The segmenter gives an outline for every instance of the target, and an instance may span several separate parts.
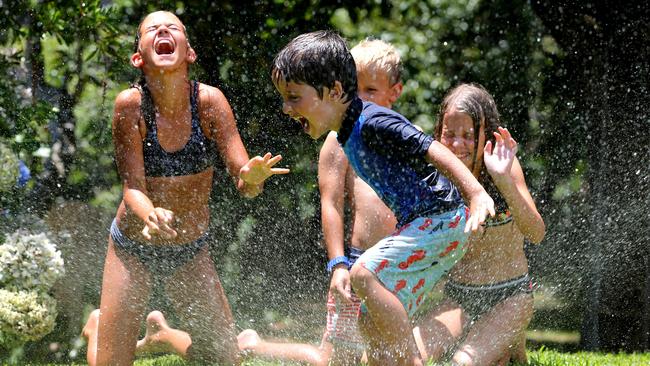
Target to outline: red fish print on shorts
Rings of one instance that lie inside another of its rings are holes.
[[[423,287],[425,283],[425,279],[421,278],[418,282],[412,289],[412,293],[415,294],[419,289]]]
[[[410,265],[417,261],[419,261],[425,258],[426,254],[426,250],[415,250],[412,255],[410,255],[407,259],[407,261],[399,263],[398,267],[403,270],[407,269]]]
[[[432,224],[432,219],[430,218],[426,218],[423,224],[418,227],[418,229],[422,231],[424,230]]]
[[[386,259],[382,260],[375,270],[375,274],[379,273],[379,272],[388,267],[389,263],[390,262]]]
[[[452,241],[447,247],[439,256],[440,258],[444,257],[450,253],[452,251],[458,247],[459,241]]]
[[[406,287],[407,283],[406,280],[402,279],[403,280],[398,280],[395,286],[393,293],[395,293],[395,294],[401,290]]]
[[[416,301],[416,306],[419,306],[421,301],[422,301],[423,297],[424,294],[423,294],[419,295],[419,296]]]
[[[448,225],[449,228],[455,228],[457,227],[459,223],[461,218],[460,216],[456,216],[454,220],[455,221],[450,222]]]

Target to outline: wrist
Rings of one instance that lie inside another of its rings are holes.
[[[492,180],[497,187],[506,187],[510,185],[514,184],[514,180],[512,178],[510,174],[506,173],[502,174],[494,173],[490,173]]]
[[[327,269],[328,273],[332,273],[335,267],[346,266],[343,268],[349,268],[350,263],[348,258],[345,256],[338,256],[328,261],[327,265]]]

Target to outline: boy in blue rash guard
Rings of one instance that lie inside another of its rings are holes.
[[[273,63],[272,80],[283,98],[283,111],[302,125],[304,131],[315,139],[330,131],[338,131],[338,140],[357,175],[369,184],[396,215],[399,229],[364,253],[353,267],[351,273],[352,286],[367,308],[360,322],[360,327],[369,345],[369,364],[423,365],[416,347],[409,318],[439,279],[462,257],[469,232],[478,230],[488,214],[494,216],[494,202],[460,160],[442,145],[417,129],[404,117],[393,111],[359,99],[356,94],[357,84],[355,63],[342,38],[329,30],[299,35],[280,51]],[[464,206],[459,189],[469,204],[469,209]]]

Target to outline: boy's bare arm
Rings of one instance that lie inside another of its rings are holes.
[[[437,141],[433,141],[427,151],[426,160],[437,168],[440,172],[451,180],[460,190],[462,195],[469,204],[470,212],[470,216],[465,227],[465,231],[475,231],[479,229],[480,225],[484,223],[488,214],[494,217],[494,202],[470,171],[456,156],[443,145]]]
[[[322,227],[328,259],[332,259],[344,255],[344,230],[345,226],[344,219],[345,184],[348,165],[347,159],[336,138],[336,133],[330,132],[327,137],[320,151],[318,169],[318,177],[321,200],[321,213]],[[330,289],[345,297],[349,297],[349,275],[347,267],[337,266],[333,271]],[[347,281],[344,273],[338,273],[339,269],[347,272]]]

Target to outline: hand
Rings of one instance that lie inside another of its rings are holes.
[[[507,176],[510,174],[513,162],[514,162],[518,148],[518,144],[512,137],[509,131],[505,128],[499,127],[498,132],[494,132],[495,140],[495,145],[493,149],[491,141],[487,142],[484,148],[484,163],[489,174],[496,179]]]
[[[351,289],[350,274],[348,269],[344,266],[335,266],[332,272],[332,278],[330,284],[330,291],[339,301],[347,303],[351,303],[352,301]]]
[[[145,221],[145,226],[141,232],[145,239],[150,240],[152,239],[152,235],[160,235],[165,239],[170,239],[176,237],[177,233],[171,225],[174,220],[174,214],[172,211],[159,207],[155,207],[149,214]]]
[[[495,215],[494,203],[491,197],[483,189],[482,191],[470,199],[470,214],[465,226],[464,232],[466,233],[470,231],[474,232],[482,228],[482,226],[488,214],[493,218]]]
[[[290,172],[290,170],[285,168],[273,168],[273,166],[283,158],[280,154],[273,157],[271,153],[267,153],[264,157],[258,156],[251,158],[240,170],[239,176],[247,185],[259,185],[272,175],[279,174],[286,174]]]

